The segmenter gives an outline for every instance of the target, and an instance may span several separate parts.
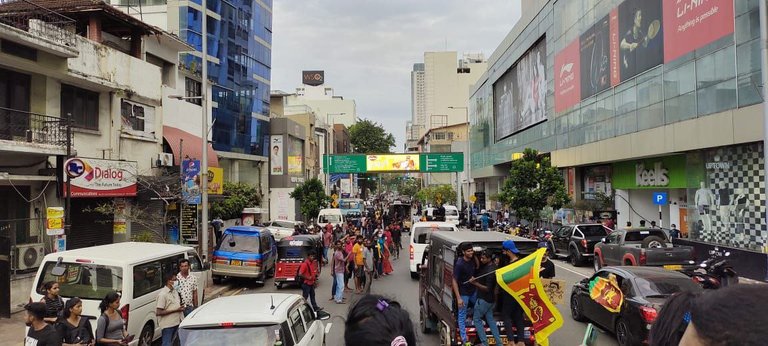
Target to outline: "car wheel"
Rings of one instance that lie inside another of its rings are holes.
[[[417,280],[419,279],[419,273],[417,272],[410,272],[410,275],[412,279]]]
[[[601,261],[599,256],[597,255],[595,255],[593,259],[593,265],[595,272],[599,271],[602,267]]]
[[[586,321],[586,319],[584,315],[583,314],[581,303],[578,298],[577,294],[572,294],[571,297],[570,307],[571,313],[573,320],[581,322]]]
[[[420,305],[420,328],[422,333],[424,334],[428,334],[432,331],[429,327],[429,318],[428,314],[422,305],[421,307]]]
[[[445,346],[449,346],[453,345],[451,336],[451,332],[446,322],[441,322],[440,325],[440,330],[439,334],[440,338],[440,345]]]
[[[223,277],[218,275],[213,275],[212,278],[213,283],[216,285],[220,285],[222,282]]]
[[[147,323],[142,329],[139,338],[138,342],[138,346],[151,346],[152,344],[153,339],[154,335],[154,329],[152,324],[151,323]]]
[[[629,328],[627,324],[624,320],[620,318],[616,323],[615,332],[617,341],[620,346],[629,346],[634,345],[631,334]]]
[[[581,265],[581,259],[579,254],[577,250],[571,248],[569,255],[570,263],[575,267],[577,267]]]

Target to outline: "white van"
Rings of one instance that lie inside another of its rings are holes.
[[[189,259],[191,268],[190,272],[198,278],[198,307],[202,303],[208,268],[204,267],[196,251],[190,247],[166,244],[135,242],[125,242],[53,253],[46,255],[38,271],[30,293],[30,300],[34,302],[41,300],[44,294],[43,285],[49,281],[59,282],[61,296],[65,300],[76,296],[82,300],[83,316],[91,319],[92,328],[95,334],[97,319],[100,315],[99,304],[106,294],[112,291],[121,292],[120,312],[127,324],[128,333],[137,337],[129,345],[147,346],[162,335],[156,320],[156,299],[160,290],[165,285],[163,277],[166,272],[178,272],[179,259]]]
[[[325,228],[326,224],[331,223],[334,227],[337,225],[343,225],[345,221],[341,209],[335,208],[331,208],[329,209],[322,209],[319,213],[317,219],[317,223],[320,228]]]
[[[428,236],[431,232],[440,231],[458,231],[456,225],[450,222],[429,222],[418,222],[413,225],[410,234],[409,257],[409,265],[411,278],[415,279],[419,278],[419,268],[426,248],[428,244]]]
[[[448,205],[443,205],[445,212],[445,222],[454,223],[452,224],[459,225],[459,212],[456,206]],[[427,221],[430,221],[434,219],[437,208],[433,207],[429,207],[424,209],[423,214]]]

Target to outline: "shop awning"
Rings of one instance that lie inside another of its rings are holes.
[[[181,158],[193,158],[199,160],[202,158],[202,141],[200,137],[174,127],[167,126],[163,126],[163,137],[168,143],[171,148],[174,158],[175,165],[181,164],[177,162],[181,154]],[[218,158],[210,142],[208,145],[208,167],[219,167]],[[183,143],[179,142],[183,139]]]

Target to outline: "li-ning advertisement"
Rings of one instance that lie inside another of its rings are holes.
[[[284,155],[283,136],[281,135],[272,135],[270,138],[270,169],[271,175],[283,175],[285,171],[284,170],[284,166],[283,159]]]
[[[626,0],[618,6],[619,53],[619,61],[620,80],[624,81],[638,74],[662,63],[664,50],[664,40],[662,20],[662,7],[661,0]]]
[[[394,154],[390,155],[367,155],[366,160],[366,167],[368,172],[396,172],[419,171],[420,164],[419,155],[399,154]]]
[[[610,33],[609,28],[609,16],[606,16],[582,34],[579,39],[580,45],[581,73],[581,98],[585,98],[596,94],[610,87],[610,70],[609,66],[610,58],[609,37]]]
[[[495,136],[497,141],[533,125],[546,120],[546,43],[543,39],[536,44],[509,70],[494,84],[494,114],[496,130]]]
[[[136,162],[126,161],[118,161],[84,158],[71,158],[64,163],[64,173],[66,178],[70,179],[71,185],[71,197],[134,197],[137,193],[137,189],[136,180],[138,172],[138,166]],[[62,184],[63,191],[63,195],[66,196],[66,184]]]
[[[665,0],[663,7],[664,14],[663,16],[666,28],[664,35],[665,44],[664,49],[664,62],[670,62],[694,50],[702,47],[723,37],[733,34],[734,28],[734,0],[679,1],[673,1]]]
[[[555,112],[561,112],[580,102],[581,98],[580,59],[580,42],[577,38],[571,44],[561,51],[556,54],[554,63],[555,71]]]

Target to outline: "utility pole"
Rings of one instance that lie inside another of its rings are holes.
[[[207,0],[201,1],[202,9],[202,85],[201,89],[202,121],[201,137],[202,141],[201,166],[201,196],[202,212],[200,225],[202,236],[198,239],[201,239],[200,244],[204,262],[208,262],[209,258],[208,249],[208,240],[209,236],[208,231],[208,113],[207,90],[208,81],[207,74]]]
[[[760,28],[761,42],[761,71],[763,86],[763,119],[764,123],[763,144],[763,155],[764,163],[768,163],[768,91],[765,84],[768,83],[768,5],[766,4],[766,0],[759,0],[759,7]],[[764,179],[768,179],[768,166],[764,165],[765,167]],[[768,193],[768,183],[766,183],[765,190]],[[768,213],[767,213],[764,221],[768,222]]]

